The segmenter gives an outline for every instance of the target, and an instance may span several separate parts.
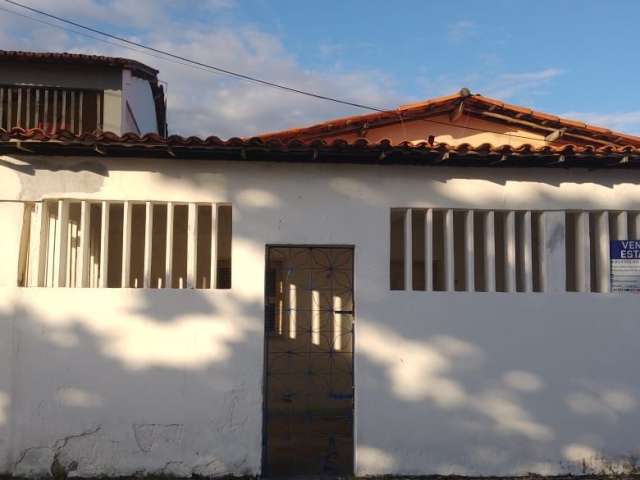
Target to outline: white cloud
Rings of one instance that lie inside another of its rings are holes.
[[[454,22],[447,27],[448,28],[447,35],[450,41],[459,42],[473,35],[475,31],[475,23],[469,20],[465,19]]]
[[[576,111],[563,113],[559,116],[575,119],[594,125],[612,129],[613,130],[631,133],[640,135],[640,111],[634,111],[619,112],[609,113],[583,112]]]
[[[563,71],[557,68],[547,68],[542,70],[536,71],[517,73],[509,73],[497,75],[485,85],[484,91],[487,96],[491,96],[503,99],[508,99],[520,95],[529,95],[542,93],[544,89],[550,82],[563,74]]]
[[[224,24],[211,27],[200,20],[192,11],[188,21],[177,23],[175,11],[193,9],[230,8],[234,5],[228,0],[212,0],[202,3],[191,0],[143,0],[136,2],[121,0],[40,0],[32,2],[35,7],[94,25],[101,18],[116,18],[136,32],[136,40],[182,56],[304,90],[378,107],[393,107],[405,100],[394,92],[392,79],[384,72],[360,70],[320,72],[307,69],[290,53],[278,37],[244,25]],[[5,49],[45,50],[96,53],[134,58],[160,70],[160,78],[168,83],[169,128],[171,133],[207,135],[213,134],[223,137],[249,135],[312,123],[341,115],[361,113],[365,111],[306,97],[161,60],[127,49],[99,42],[0,12],[0,41]]]
[[[534,71],[513,73],[496,71],[502,63],[499,57],[494,54],[491,58],[491,62],[486,63],[486,57],[482,54],[481,59],[485,65],[482,69],[457,76],[446,75],[433,75],[425,74],[417,78],[416,82],[425,92],[425,96],[433,96],[449,94],[458,91],[463,87],[469,87],[472,92],[504,100],[510,100],[527,105],[534,103],[534,98],[547,93],[548,88],[554,80],[563,75],[564,71],[557,68],[550,67]]]

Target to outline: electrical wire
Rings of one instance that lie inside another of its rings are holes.
[[[78,23],[11,0],[5,0],[7,3],[79,28],[108,37],[133,46],[141,48],[182,61],[183,61],[238,78],[291,92],[358,108],[382,112],[386,112],[387,110],[335,98],[291,87],[233,71],[212,65],[207,64],[149,46],[87,26]]]
[[[346,100],[339,99],[273,82],[204,63],[149,46],[100,30],[64,18],[20,3],[13,0],[4,0],[6,3],[81,29],[115,40],[121,43],[111,41],[73,29],[1,7],[0,10],[43,24],[111,45],[128,49],[132,51],[165,61],[213,73],[227,75],[243,80],[301,95],[380,113],[388,113],[397,115],[404,129],[404,122],[410,120],[402,118],[402,113],[396,110],[380,108]],[[424,118],[417,120],[429,123],[484,133],[493,133],[499,135],[530,140],[540,141],[542,139],[513,133],[507,133],[430,119]],[[557,143],[557,141],[543,140],[548,143]]]

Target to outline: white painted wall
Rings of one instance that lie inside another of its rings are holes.
[[[140,130],[140,134],[151,133],[157,133],[158,129],[155,105],[150,85],[148,81],[137,77],[131,74],[130,70],[123,70],[122,73],[122,133],[131,132],[136,132],[136,127],[127,114],[127,102]]]
[[[11,358],[1,371],[1,409],[3,470],[23,476],[47,476],[55,460],[78,476],[130,475],[143,471],[185,476],[255,473],[260,460],[262,325],[259,319],[260,305],[238,302],[228,291],[88,289],[83,290],[37,288],[0,290],[0,358]]]
[[[3,157],[0,185],[4,200],[35,200],[60,196],[89,199],[224,202],[233,203],[233,289],[229,291],[67,290],[11,289],[13,278],[2,278],[0,361],[0,434],[8,439],[0,445],[1,470],[33,476],[50,468],[54,458],[68,467],[77,462],[77,475],[152,472],[258,473],[260,469],[263,299],[265,243],[355,244],[356,332],[356,461],[358,474],[407,473],[456,473],[485,474],[578,472],[583,459],[590,468],[601,469],[600,454],[613,461],[640,451],[640,398],[636,370],[640,328],[637,297],[601,294],[517,294],[389,292],[388,285],[389,207],[418,207],[555,210],[572,209],[640,210],[640,189],[635,171],[509,170],[204,162],[184,162],[153,159],[37,159],[45,163],[33,164],[27,158]]]
[[[530,472],[542,474],[581,473],[583,459],[590,470],[606,470],[608,463],[619,464],[640,453],[640,386],[635,366],[639,332],[638,297],[597,294],[527,294],[439,293],[429,294],[393,292],[386,299],[371,303],[360,300],[356,335],[358,474],[392,474],[525,475]]]

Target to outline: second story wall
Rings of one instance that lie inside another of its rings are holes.
[[[128,69],[98,65],[81,65],[38,62],[3,62],[0,71],[0,128],[9,129],[15,127],[28,128],[39,128],[47,131],[68,130],[76,134],[100,130],[121,134],[129,132],[141,133],[159,133],[157,107],[150,81],[137,77]]]
[[[145,80],[132,75],[129,70],[123,70],[122,75],[122,86],[123,84],[122,96],[123,106],[121,123],[123,132],[134,132],[140,134],[151,132],[158,132],[158,128],[155,105],[152,91],[149,82]]]

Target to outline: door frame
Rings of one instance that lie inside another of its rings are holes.
[[[267,444],[267,403],[268,383],[267,379],[268,353],[267,344],[268,340],[267,323],[268,319],[267,304],[267,278],[270,248],[305,248],[350,249],[352,253],[352,262],[351,266],[352,278],[352,325],[353,323],[351,360],[352,372],[353,404],[352,409],[352,463],[353,471],[348,473],[349,477],[355,475],[356,465],[356,421],[355,410],[356,402],[355,357],[356,333],[355,329],[356,319],[356,277],[355,273],[356,257],[356,246],[352,244],[312,244],[290,243],[265,244],[263,283],[264,287],[263,298],[263,358],[262,393],[261,466],[261,477],[271,477],[268,471]]]

